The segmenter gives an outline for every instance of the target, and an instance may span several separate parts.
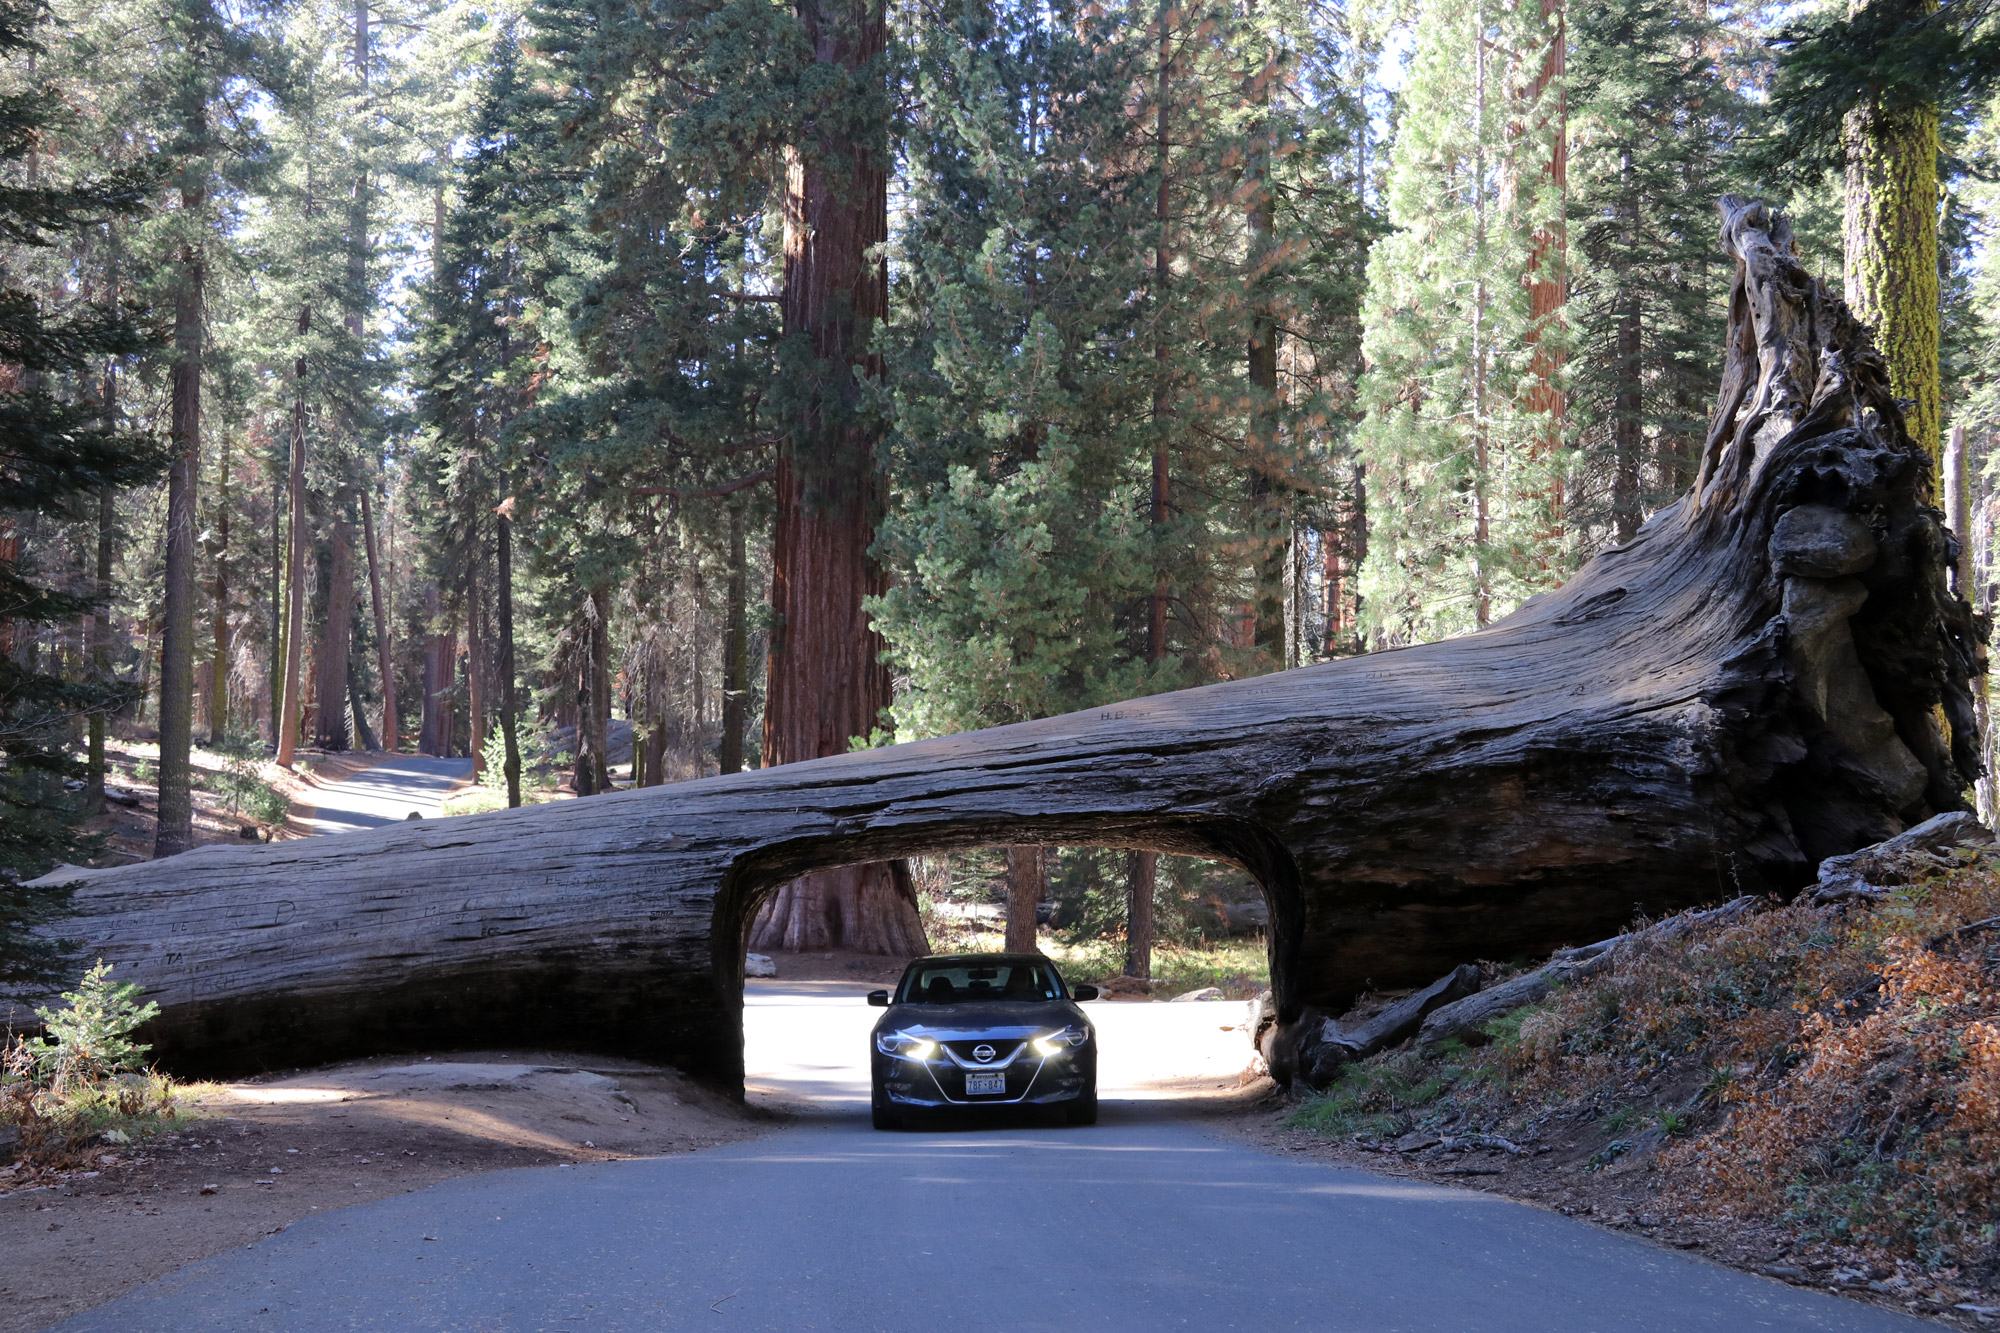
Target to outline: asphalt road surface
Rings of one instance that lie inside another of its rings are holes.
[[[752,1096],[802,1110],[798,1123],[757,1141],[677,1157],[492,1173],[305,1220],[254,1245],[193,1265],[60,1326],[75,1333],[151,1330],[461,1330],[471,1333],[781,1330],[1306,1329],[1364,1333],[1500,1333],[1803,1330],[1874,1333],[1928,1324],[1729,1270],[1495,1196],[1417,1184],[1265,1153],[1212,1133],[1176,1107],[1171,1094],[1223,1081],[1241,1064],[1240,1004],[1091,1004],[1105,1052],[1103,1120],[1092,1128],[985,1122],[882,1135],[868,1128],[862,1039],[872,1018],[853,984],[753,982],[745,1015]]]
[[[443,799],[453,788],[474,775],[470,758],[436,758],[420,756],[400,756],[340,782],[329,784],[314,793],[314,816],[309,822],[318,833],[339,833],[377,827],[406,819],[413,811],[425,818],[438,816]]]

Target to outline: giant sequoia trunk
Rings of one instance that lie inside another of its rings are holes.
[[[870,555],[879,505],[874,448],[877,427],[861,403],[861,378],[880,379],[883,360],[868,348],[875,326],[887,312],[887,279],[877,248],[887,244],[887,102],[878,81],[866,77],[887,46],[886,6],[880,0],[801,0],[797,8],[818,64],[837,69],[845,103],[824,117],[788,157],[782,313],[786,332],[808,347],[810,359],[798,367],[804,402],[777,464],[772,606],[776,613],[768,657],[763,764],[780,765],[844,753],[853,738],[871,735],[889,698],[888,675],[862,599],[887,591],[885,574]],[[919,954],[927,948],[913,897],[889,865],[863,863],[809,877],[773,896],[755,930],[755,947],[785,949],[845,948],[884,954]]]
[[[740,972],[745,930],[763,897],[803,873],[918,853],[1014,842],[1149,848],[1228,860],[1255,875],[1271,901],[1273,986],[1282,1024],[1340,1005],[1362,987],[1425,983],[1472,959],[1534,954],[1615,934],[1633,915],[1811,881],[1815,865],[1959,803],[1979,752],[1968,683],[1985,665],[1971,610],[1945,583],[1953,539],[1924,501],[1928,460],[1906,432],[1881,360],[1851,317],[1791,258],[1788,231],[1758,206],[1729,202],[1724,243],[1738,257],[1723,389],[1694,491],[1572,580],[1480,634],[991,730],[574,802],[254,847],[208,847],[168,862],[63,874],[77,884],[75,934],[163,1006],[146,1035],[173,1068],[221,1070],[418,1046],[559,1043],[662,1059],[726,1079],[740,1076]]]

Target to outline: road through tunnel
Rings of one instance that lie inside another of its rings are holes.
[[[867,990],[892,987],[910,958],[811,952],[776,955],[776,977],[746,977],[742,964],[751,925],[768,896],[797,874],[899,856],[914,870],[901,878],[923,894],[931,953],[1000,952],[1005,938],[1006,846],[1039,845],[1050,857],[1034,950],[1051,956],[1069,982],[1102,986],[1106,998],[1089,1003],[1104,1036],[1106,1097],[1160,1099],[1235,1083],[1253,1058],[1255,995],[1291,984],[1303,916],[1296,865],[1270,832],[1243,821],[1185,818],[1149,823],[1037,820],[864,835],[763,849],[735,865],[717,897],[714,942],[717,988],[722,1000],[739,999],[746,1089],[753,1100],[794,1108],[852,1107],[867,1096],[866,1030],[880,1011],[862,1008]],[[1174,975],[1199,980],[1150,983],[1120,974],[1127,959],[1125,876],[1137,852],[1161,853],[1162,958]],[[1138,1003],[1184,989],[1222,998],[1219,1004],[1173,1005]],[[1230,926],[1230,908],[1256,924]]]

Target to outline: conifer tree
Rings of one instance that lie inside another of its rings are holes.
[[[0,986],[30,985],[55,980],[65,962],[62,947],[31,932],[59,912],[61,897],[21,883],[89,847],[73,826],[82,810],[63,782],[83,770],[66,748],[68,719],[116,706],[124,692],[102,681],[70,681],[17,650],[16,639],[90,611],[97,598],[63,589],[21,548],[17,525],[24,519],[82,520],[93,513],[107,488],[133,485],[159,475],[165,453],[148,438],[111,427],[98,400],[97,369],[107,356],[137,353],[149,343],[130,311],[106,304],[59,303],[23,283],[24,261],[88,228],[141,211],[149,182],[142,173],[84,176],[43,160],[23,171],[64,106],[56,89],[38,79],[20,79],[0,89],[0,369]],[[0,7],[0,52],[12,62],[40,49],[41,6],[11,0]]]
[[[1578,532],[1616,541],[1630,539],[1646,515],[1691,485],[1719,371],[1715,358],[1726,315],[1714,253],[1714,201],[1737,184],[1729,155],[1748,127],[1749,111],[1717,65],[1726,40],[1703,7],[1680,0],[1609,0],[1570,12],[1571,162],[1569,208],[1576,288],[1569,309],[1576,353],[1570,387],[1579,448],[1568,512]]]
[[[1482,627],[1537,590],[1559,583],[1569,560],[1560,499],[1568,460],[1560,423],[1551,421],[1546,380],[1538,366],[1566,337],[1560,322],[1533,309],[1529,279],[1540,236],[1561,226],[1562,199],[1545,185],[1556,140],[1546,102],[1561,86],[1538,77],[1558,31],[1539,8],[1470,0],[1429,0],[1422,8],[1386,190],[1391,233],[1370,254],[1365,347],[1370,367],[1361,389],[1366,415],[1356,439],[1369,472],[1371,532],[1363,586],[1375,635],[1384,644],[1420,641]]]

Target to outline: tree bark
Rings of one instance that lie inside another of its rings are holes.
[[[516,704],[517,693],[513,618],[513,599],[511,521],[503,511],[496,521],[496,554],[499,627],[500,720],[505,750],[504,771],[509,808],[521,806],[521,756],[518,742]]]
[[[99,489],[96,540],[95,592],[99,600],[91,615],[90,666],[92,682],[107,687],[111,682],[109,601],[113,594],[112,577],[116,524],[114,492],[109,486]],[[87,769],[84,809],[86,815],[102,814],[105,808],[107,718],[104,707],[93,708],[88,718]],[[107,374],[107,404],[109,399]]]
[[[610,789],[606,756],[610,702],[608,617],[609,591],[601,588],[588,591],[581,602],[582,622],[579,631],[577,745],[573,782],[578,797],[602,794]]]
[[[1271,968],[1279,1027],[1296,1029],[1309,1009],[1339,1014],[1363,987],[1421,986],[1476,958],[1534,956],[1616,935],[1634,916],[1810,884],[1820,863],[1962,806],[1980,758],[1970,684],[1986,667],[1971,608],[1948,588],[1948,536],[1925,494],[1927,458],[1905,429],[1884,361],[1854,319],[1792,258],[1789,229],[1760,206],[1728,200],[1723,245],[1737,260],[1721,392],[1695,489],[1558,589],[1465,637],[982,731],[606,797],[261,846],[205,848],[175,861],[52,876],[75,885],[78,916],[59,924],[163,1006],[143,1034],[169,1068],[212,1073],[399,1049],[547,1042],[662,1060],[727,1080],[741,1078],[740,985],[745,931],[764,899],[816,871],[1013,843],[1134,848],[1220,859],[1254,876],[1271,906]]]
[[[304,594],[308,532],[305,493],[306,409],[305,388],[306,360],[302,352],[295,361],[295,394],[292,413],[288,487],[290,532],[285,630],[283,695],[277,736],[276,763],[288,768],[294,763],[303,710],[301,693],[305,611]],[[302,339],[310,333],[310,307],[300,307],[297,332]]]
[[[469,576],[467,584],[467,627],[468,755],[471,760],[475,778],[484,772],[485,711],[487,702],[485,695],[485,637],[482,632],[483,607],[479,599],[476,576]]]
[[[98,489],[94,590],[98,601],[91,615],[90,659],[91,680],[102,688],[113,681],[110,654],[112,580],[116,537],[116,510],[114,490],[108,486]],[[108,726],[104,707],[93,708],[88,719],[87,766],[84,814],[94,816],[106,810],[105,782],[108,769],[106,747]],[[119,418],[115,362],[107,362],[102,381],[102,423],[106,430],[116,429]]]
[[[741,505],[732,502],[729,507],[729,562],[725,594],[725,627],[721,717],[722,733],[718,749],[719,771],[725,775],[743,770],[749,682],[749,655],[747,613],[747,577],[745,543],[745,520]]]
[[[381,685],[381,748],[391,754],[399,749],[396,689],[390,625],[385,608],[370,497],[365,486],[360,495],[372,612],[378,647],[378,669]]]
[[[315,694],[318,702],[315,742],[323,750],[340,751],[349,748],[350,738],[346,719],[353,616],[353,532],[345,512],[344,496],[334,498],[325,622],[317,661],[318,679]]]
[[[214,553],[215,575],[212,592],[212,637],[213,643],[209,695],[209,745],[222,746],[228,739],[229,695],[228,691],[230,638],[228,616],[228,563],[230,515],[229,471],[230,459],[229,439],[226,433],[221,443],[218,476],[217,524],[218,544]]]
[[[1046,895],[1046,871],[1045,848],[1035,844],[1016,844],[1007,847],[1007,891],[1004,948],[1009,953],[1031,953],[1037,951],[1037,907]]]
[[[190,243],[181,248],[175,292],[174,357],[170,373],[170,423],[175,454],[168,475],[163,612],[161,643],[157,822],[154,858],[173,857],[193,847],[191,769],[195,604],[195,492],[200,449],[201,385],[206,266],[203,254]],[[205,196],[201,190],[182,189],[183,210],[199,209]]]
[[[1154,914],[1157,872],[1157,852],[1152,849],[1132,849],[1128,856],[1128,920],[1124,975],[1142,979],[1150,979],[1154,934]]]
[[[1286,627],[1286,574],[1292,545],[1290,508],[1284,478],[1287,470],[1276,456],[1280,441],[1278,426],[1279,318],[1271,291],[1276,213],[1270,178],[1272,149],[1269,120],[1261,118],[1253,133],[1249,171],[1250,200],[1247,210],[1249,283],[1252,294],[1246,370],[1253,406],[1246,450],[1250,463],[1249,485],[1256,532],[1253,644],[1264,656],[1266,670],[1282,670],[1291,664]],[[1260,111],[1268,108],[1270,83],[1276,76],[1275,62],[1268,64],[1256,81]]]
[[[1938,111],[1933,105],[1896,109],[1859,106],[1845,120],[1844,296],[1856,319],[1870,328],[1887,365],[1896,395],[1912,401],[1907,423],[1912,438],[1936,461],[1942,445],[1939,376],[1940,294],[1938,271]],[[1936,0],[1850,0],[1850,14],[1870,9],[1900,11],[1913,20],[1936,10]]]
[[[869,348],[874,328],[887,312],[887,275],[878,249],[887,243],[888,100],[871,69],[888,42],[883,0],[797,0],[813,59],[856,85],[847,115],[814,124],[787,156],[782,311],[785,332],[809,350],[810,362],[795,369],[805,385],[806,407],[781,447],[774,487],[777,509],[773,549],[773,624],[767,668],[763,764],[773,766],[842,754],[853,738],[871,735],[890,699],[880,639],[862,609],[863,598],[886,591],[886,576],[870,555],[879,510],[875,450],[877,428],[861,406],[861,379],[879,380],[883,360]],[[860,866],[796,885],[773,897],[754,937],[766,948],[844,948],[891,955],[922,951],[923,935],[913,897],[901,893],[889,866]]]
[[[1627,186],[1619,204],[1623,231],[1615,264],[1615,298],[1616,307],[1613,417],[1610,424],[1614,447],[1611,507],[1616,541],[1627,541],[1637,532],[1642,516],[1641,480],[1643,432],[1642,359],[1643,347],[1642,298],[1632,275],[1630,257],[1637,242],[1639,201],[1630,183],[1631,167],[1629,149],[1621,160],[1620,173]]]

